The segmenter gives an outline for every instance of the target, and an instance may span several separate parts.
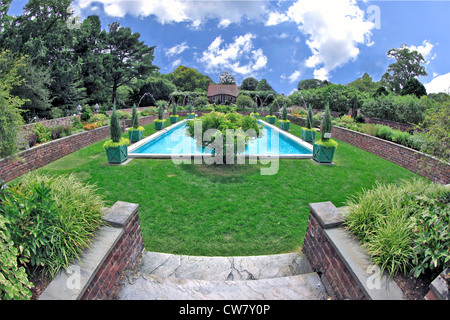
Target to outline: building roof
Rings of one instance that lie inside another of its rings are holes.
[[[231,96],[237,97],[239,93],[237,84],[229,85],[220,84],[218,85],[208,85],[207,96],[210,97],[223,94],[225,94]]]

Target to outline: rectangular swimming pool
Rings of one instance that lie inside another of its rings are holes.
[[[198,146],[194,139],[186,134],[186,119],[177,123],[150,136],[129,147],[128,152],[130,158],[168,158],[184,156],[185,157],[194,156],[211,155],[212,150]],[[258,138],[251,139],[245,148],[244,155],[247,156],[289,158],[312,158],[313,146],[295,136],[261,120],[257,120],[259,124],[263,125],[263,134]]]

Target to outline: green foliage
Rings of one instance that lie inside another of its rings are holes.
[[[80,115],[80,119],[82,122],[86,122],[89,121],[90,117],[91,117],[92,113],[88,112],[82,112],[81,117]]]
[[[448,191],[446,187],[423,180],[416,179],[411,181],[404,180],[397,184],[383,184],[377,183],[376,187],[370,190],[364,190],[348,200],[348,210],[345,216],[345,224],[352,233],[359,238],[362,243],[367,249],[372,261],[392,275],[400,271],[405,272],[415,272],[417,276],[423,271],[425,266],[430,267],[430,263],[442,266],[448,259]],[[441,233],[434,232],[434,223]],[[447,206],[447,210],[438,210],[445,206]],[[428,246],[434,250],[427,251]],[[436,201],[439,199],[447,199],[444,201]]]
[[[109,116],[105,114],[99,113],[90,117],[90,118],[88,121],[88,123],[100,123],[102,126],[108,124],[109,122]]]
[[[421,83],[415,78],[411,78],[413,79],[408,80],[403,88],[402,87],[401,95],[415,95],[418,99],[422,96],[426,96],[427,94],[425,86]]]
[[[121,137],[118,142],[114,142],[113,140],[108,140],[103,144],[103,148],[106,149],[113,148],[124,145],[130,145],[130,143],[129,139],[123,138]],[[139,131],[139,128],[138,129]]]
[[[322,137],[322,139],[315,141],[315,143],[324,147],[331,148],[331,147],[336,148],[338,147],[338,143],[335,140],[331,139],[323,139]]]
[[[388,58],[395,59],[395,63],[389,65],[387,70],[381,80],[382,83],[393,91],[400,94],[402,90],[410,79],[416,78],[419,76],[427,76],[425,69],[421,64],[426,62],[421,53],[415,50],[411,51],[406,45],[402,45],[399,49],[391,48],[387,53]]]
[[[1,198],[0,212],[11,222],[8,226],[11,235],[11,239],[19,249],[20,254],[18,260],[21,265],[25,265],[28,269],[40,267],[48,267],[52,253],[51,242],[51,238],[55,231],[56,218],[55,214],[59,209],[55,202],[51,198],[51,189],[43,183],[29,183],[28,186],[22,185],[14,185],[9,187],[6,192]]]
[[[62,175],[56,176],[39,174],[34,172],[21,177],[20,183],[27,190],[33,190],[34,186],[42,186],[41,188],[46,191],[50,190],[50,194],[45,194],[47,203],[52,203],[51,207],[42,202],[41,205],[45,211],[51,209],[52,220],[40,221],[42,223],[47,225],[47,230],[51,231],[50,235],[48,232],[44,235],[49,238],[48,246],[41,246],[42,250],[46,252],[49,256],[43,262],[46,270],[54,277],[62,268],[68,267],[74,260],[79,258],[80,254],[87,248],[93,237],[95,231],[103,224],[101,208],[105,205],[103,199],[95,185],[83,183],[73,175]],[[42,235],[38,235],[34,238],[42,237]],[[36,196],[34,191],[32,197]]]
[[[212,85],[213,81],[209,77],[200,73],[195,69],[184,66],[178,66],[170,76],[171,80],[176,86],[178,90],[183,91],[191,91],[193,92],[199,89],[202,91],[207,91],[207,83],[209,80]]]
[[[414,244],[413,248],[415,253],[414,262],[414,266],[411,270],[416,277],[430,270],[436,277],[445,267],[449,266],[450,258],[450,191],[445,191],[442,195],[438,195],[434,197],[429,195],[419,196],[412,196],[407,202],[413,215],[414,228],[413,231],[415,235]]]
[[[52,140],[51,131],[50,129],[46,127],[41,123],[36,123],[34,126],[34,132],[36,133],[37,139],[37,143],[44,143],[48,142]]]
[[[420,124],[419,130],[424,131],[424,135],[428,142],[428,143],[424,145],[422,151],[435,156],[445,162],[450,162],[450,102],[443,103],[427,110],[424,121]]]
[[[159,121],[163,120],[164,116],[164,114],[163,105],[161,104],[159,104],[158,109],[158,120],[161,120]]]
[[[110,121],[110,133],[112,142],[117,143],[119,142],[122,136],[122,129],[120,125],[118,112],[116,110],[115,106],[114,106]]]
[[[202,115],[203,116],[195,120],[191,120],[187,121],[187,131],[189,135],[195,139],[199,136],[195,134],[195,122],[201,122],[202,138],[200,141],[196,141],[196,143],[204,147],[209,147],[213,149],[216,157],[218,160],[217,164],[226,163],[227,159],[226,158],[227,154],[233,155],[233,159],[239,153],[241,153],[245,150],[238,147],[245,147],[250,138],[246,133],[249,133],[248,130],[253,130],[256,139],[262,131],[255,118],[248,116],[244,116],[237,113],[227,113],[213,112]],[[233,139],[227,139],[227,130],[233,130]],[[206,132],[211,129],[216,129],[215,133],[211,135],[205,135]]]
[[[243,80],[239,89],[241,90],[252,91],[256,91],[257,86],[258,84],[258,80],[253,77],[248,77],[244,79]]]
[[[253,99],[249,96],[240,94],[237,98],[236,101],[236,105],[243,108],[250,108],[253,104],[254,103]]]
[[[283,121],[287,121],[287,106],[285,103],[283,106],[282,113],[282,117],[281,117]]]
[[[17,260],[19,255],[19,251],[11,239],[8,225],[11,223],[0,213],[0,300],[27,300],[31,298],[31,293],[30,289],[33,285],[28,279],[25,268],[18,265]]]
[[[234,113],[236,112],[236,108],[234,106],[228,105],[217,105],[215,106],[214,107],[214,111],[222,113]]]
[[[311,130],[312,129],[314,128],[314,121],[313,117],[312,106],[310,105],[309,104],[308,109],[306,121],[305,127]]]
[[[22,81],[18,76],[18,69],[23,63],[23,59],[11,59],[8,52],[0,52],[0,158],[8,157],[16,153],[19,140],[19,136],[20,128],[23,122],[20,112],[20,108],[25,102],[21,99],[10,95],[10,93],[13,87],[22,83]]]
[[[173,105],[172,112],[172,116],[176,116],[177,114],[177,106],[175,102]]]
[[[233,76],[228,72],[223,72],[219,77],[219,84],[236,84],[236,82]]]
[[[381,125],[383,126],[379,126],[377,136],[383,139],[385,139],[391,141],[394,135],[394,131],[391,127],[385,126]]]
[[[327,103],[325,110],[325,114],[321,124],[321,139],[323,140],[327,140],[330,138],[325,138],[325,134],[327,133],[331,133],[332,129],[332,120],[329,106]]]
[[[139,128],[140,124],[139,126],[139,119],[138,117],[136,105],[134,105],[132,109],[132,127],[136,129]]]
[[[274,93],[276,93],[275,92],[271,86],[268,83],[266,79],[263,79],[259,81],[255,91],[268,91]]]

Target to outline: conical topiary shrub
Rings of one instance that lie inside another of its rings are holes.
[[[138,117],[136,105],[134,105],[132,111],[132,127],[128,130],[129,136],[129,140],[132,142],[136,142],[142,139],[143,137],[144,128],[143,127],[139,125],[139,119]]]
[[[279,127],[284,130],[287,131],[289,131],[290,126],[290,122],[287,118],[288,112],[287,113],[287,108],[286,104],[283,105],[282,114],[282,118],[279,122]]]
[[[170,119],[171,123],[176,123],[178,121],[178,117],[179,117],[177,114],[177,105],[175,104],[173,104],[173,108],[172,115],[171,114]]]
[[[276,117],[277,116],[273,115],[273,103],[269,105],[269,114],[266,118],[267,120],[270,124],[274,124],[276,121]]]
[[[324,118],[322,119],[321,128],[321,139],[315,142],[313,146],[313,160],[319,163],[332,163],[333,161],[335,150],[339,144],[331,138],[330,140],[331,136],[332,126],[330,109],[327,103],[325,110]]]
[[[159,104],[158,109],[158,119],[157,119],[154,121],[155,125],[155,129],[157,130],[161,130],[164,128],[165,124],[164,115],[164,111],[162,105],[163,104]]]
[[[302,127],[302,139],[307,142],[314,142],[315,138],[315,132],[312,108],[309,104],[307,115],[305,127]]]
[[[107,155],[108,162],[112,164],[120,164],[128,160],[128,150],[127,148],[130,143],[130,140],[122,137],[122,129],[120,123],[119,116],[114,105],[110,123],[110,133],[111,139],[105,142],[103,146],[106,151]]]

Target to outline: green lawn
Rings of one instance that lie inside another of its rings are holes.
[[[86,182],[95,183],[102,191],[109,206],[119,200],[140,204],[139,216],[146,250],[179,254],[218,256],[275,254],[296,251],[301,247],[306,230],[309,213],[308,203],[331,201],[338,207],[344,205],[348,196],[373,186],[377,180],[381,182],[395,182],[403,178],[410,179],[417,176],[409,171],[371,154],[341,142],[335,154],[335,166],[320,166],[309,160],[281,160],[278,174],[271,176],[261,176],[259,165],[224,166],[190,165],[174,165],[171,160],[136,159],[124,166],[109,166],[102,146],[104,142],[99,142],[63,158],[39,170],[44,173],[59,174],[73,173]],[[291,133],[301,137],[300,127],[291,123]],[[154,124],[146,127],[145,136],[154,133]]]

